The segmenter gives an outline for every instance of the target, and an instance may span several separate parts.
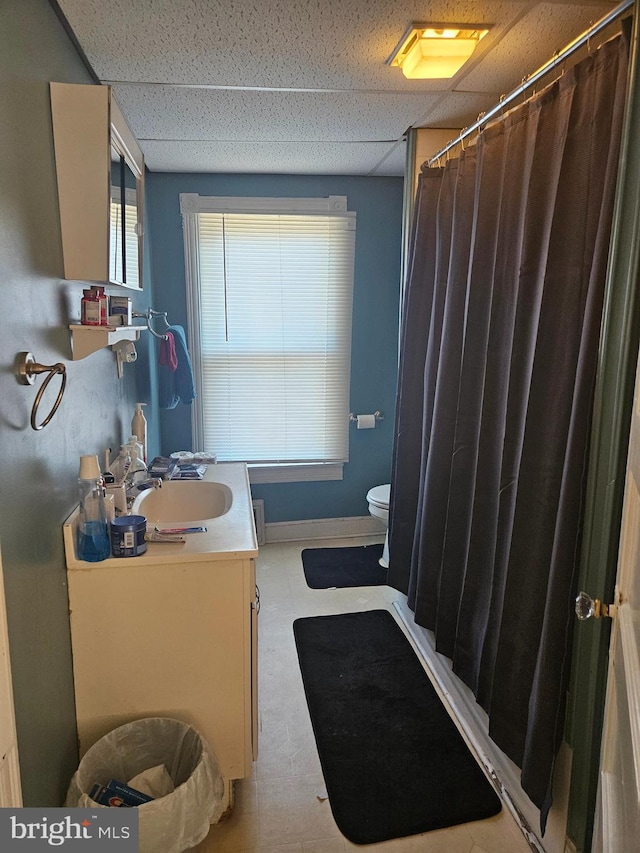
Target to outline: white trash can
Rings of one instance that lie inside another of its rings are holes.
[[[104,808],[91,799],[89,793],[95,783],[106,785],[112,779],[127,783],[145,770],[164,765],[175,787],[173,792],[139,806],[140,853],[180,853],[194,847],[204,839],[212,823],[218,822],[223,810],[224,783],[214,753],[195,729],[183,722],[168,718],[146,718],[123,725],[101,738],[87,751],[71,781],[65,802],[66,807]]]

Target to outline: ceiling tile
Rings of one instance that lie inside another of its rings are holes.
[[[384,157],[371,172],[372,175],[381,176],[401,176],[404,174],[406,159],[406,142],[403,140],[391,148]]]
[[[467,127],[477,120],[480,113],[485,112],[494,107],[498,100],[495,95],[482,93],[476,94],[456,92],[442,95],[435,104],[426,111],[416,126],[429,127]]]
[[[390,151],[392,145],[380,143],[259,143],[198,142],[146,142],[142,146],[148,168],[152,171],[250,173],[310,174],[391,175],[402,175],[404,170],[404,157],[400,166],[394,157],[387,168],[383,162]]]
[[[456,83],[456,89],[475,92],[489,92],[500,95],[509,93],[521,82],[525,74],[532,74],[560,50],[611,9],[611,4],[585,5],[548,3],[538,3],[509,33],[509,37],[504,39],[466,75]]]
[[[488,22],[496,25],[489,37],[495,38],[503,27],[530,5],[525,2],[431,0],[426,7],[411,0],[236,0],[135,0],[58,0],[99,77],[104,80],[215,84],[229,86],[380,89],[414,91],[429,88],[429,82],[406,80],[399,69],[384,64],[412,20],[427,17],[434,21]]]
[[[441,98],[438,94],[340,93],[310,93],[231,91],[154,86],[118,85],[114,89],[117,100],[138,139],[210,140],[245,141],[252,138],[267,141],[367,141],[396,140]]]

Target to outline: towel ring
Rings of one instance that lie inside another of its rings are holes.
[[[62,363],[57,363],[53,365],[44,365],[37,363],[31,352],[21,352],[16,358],[16,377],[21,384],[28,385],[34,385],[36,374],[49,373],[38,390],[31,412],[30,423],[33,430],[38,431],[44,428],[52,419],[62,400],[66,386],[66,366]],[[37,411],[47,386],[55,375],[61,375],[61,385],[55,401],[49,413],[39,426],[37,423]]]

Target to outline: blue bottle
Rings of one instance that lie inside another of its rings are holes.
[[[80,560],[91,562],[101,561],[110,556],[110,543],[104,503],[104,482],[101,475],[97,455],[91,456],[81,456],[79,478],[79,512],[77,530],[77,555]]]

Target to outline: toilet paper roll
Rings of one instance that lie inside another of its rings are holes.
[[[376,422],[374,414],[367,414],[363,415],[357,415],[357,429],[368,429],[375,428]]]

